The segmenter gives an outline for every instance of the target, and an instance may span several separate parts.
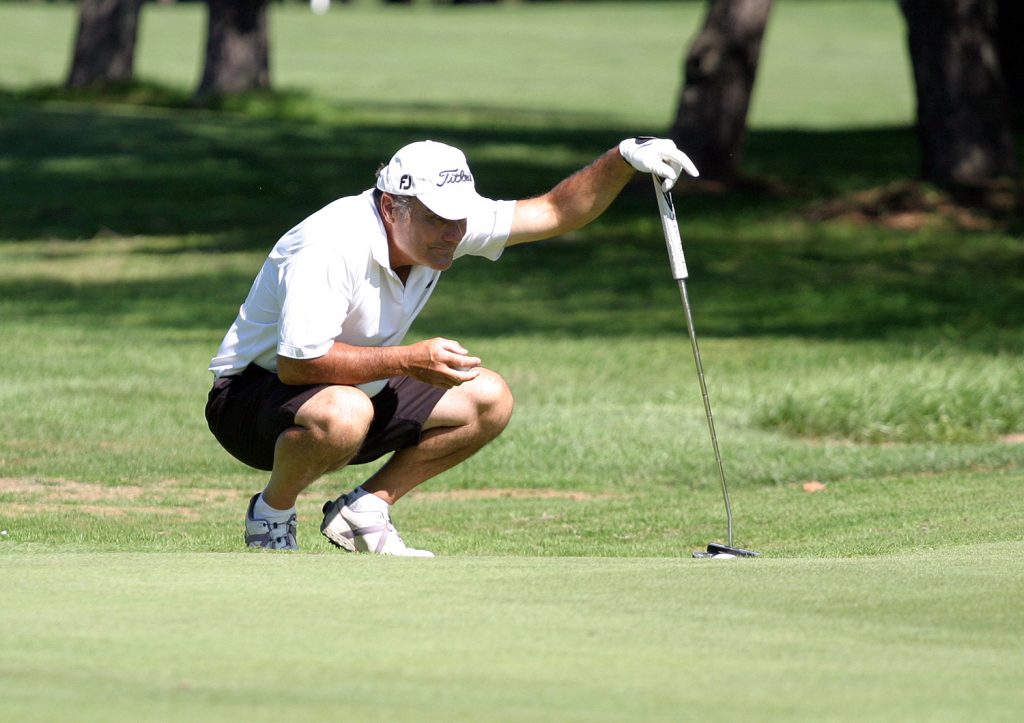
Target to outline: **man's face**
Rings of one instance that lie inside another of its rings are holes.
[[[393,269],[411,265],[421,265],[437,270],[445,270],[451,266],[454,252],[466,231],[466,219],[451,221],[437,216],[417,199],[413,199],[408,213],[396,208],[389,194],[385,194],[381,201],[382,213],[389,231],[391,262]]]

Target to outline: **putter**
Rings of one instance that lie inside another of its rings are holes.
[[[659,177],[652,175],[661,217],[661,221],[673,276],[678,284],[684,309],[687,329],[697,373],[724,501],[727,523],[728,546],[710,542],[706,552],[695,552],[693,557],[756,557],[760,553],[733,546],[733,524],[730,500],[721,456],[717,439],[712,412],[685,282],[688,276],[677,219],[671,192],[663,189]]]

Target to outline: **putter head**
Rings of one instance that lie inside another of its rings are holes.
[[[755,557],[760,556],[759,552],[736,547],[733,547],[717,543],[710,543],[707,547],[707,553],[713,556],[720,554],[727,555],[731,555],[737,557]]]

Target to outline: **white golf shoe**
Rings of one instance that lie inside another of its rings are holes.
[[[248,547],[258,547],[272,549],[295,550],[299,549],[296,538],[297,526],[296,514],[292,514],[285,522],[270,522],[266,520],[254,518],[254,505],[259,497],[258,493],[252,497],[247,510],[245,522],[245,542]]]
[[[348,507],[348,496],[344,495],[333,501],[328,501],[323,507],[324,519],[321,525],[321,533],[334,545],[345,550],[396,556],[417,557],[435,557],[432,552],[408,547],[392,523],[388,512],[376,510],[357,512]]]

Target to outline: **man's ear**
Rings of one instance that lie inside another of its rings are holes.
[[[382,219],[388,224],[390,225],[394,223],[394,204],[393,199],[389,193],[382,193],[380,200],[380,210]]]

